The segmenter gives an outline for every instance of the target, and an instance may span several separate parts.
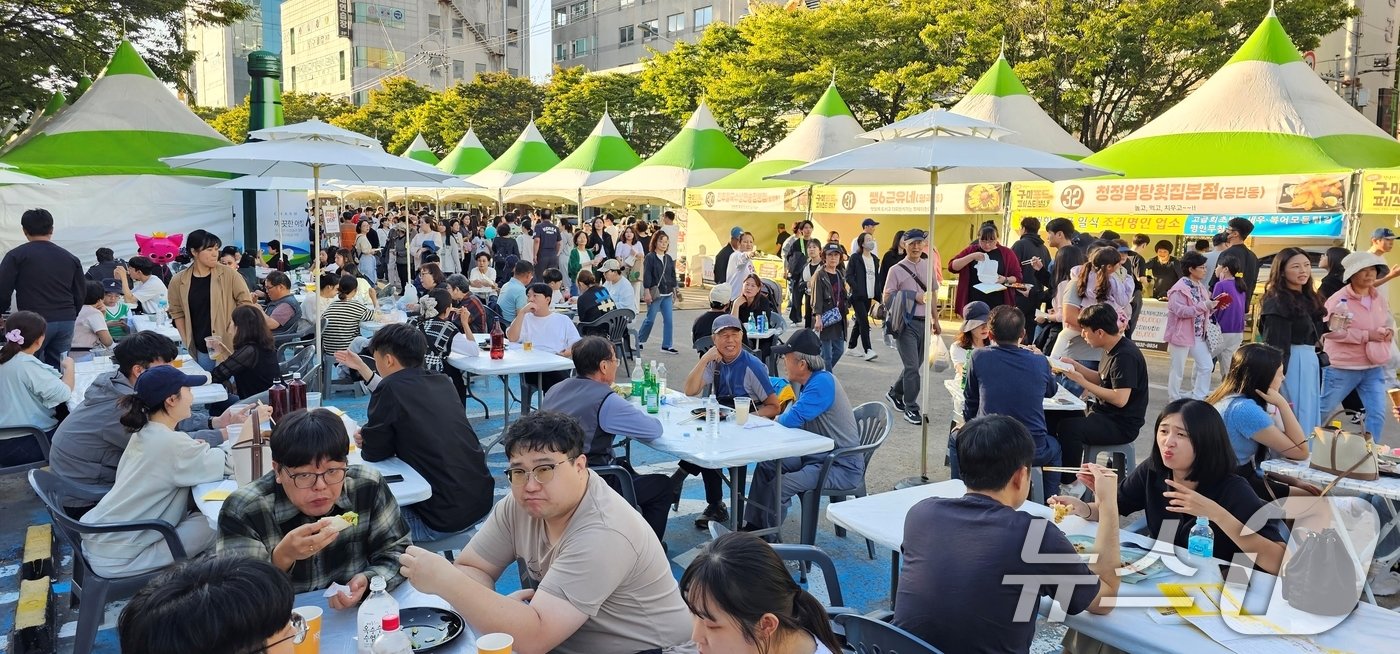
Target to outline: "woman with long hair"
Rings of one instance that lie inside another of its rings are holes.
[[[586,270],[592,271],[596,264],[601,263],[602,255],[594,256],[599,251],[590,249],[591,239],[589,233],[579,229],[574,232],[573,241],[573,248],[568,252],[567,279],[571,280],[571,295],[576,295],[581,291],[576,282],[579,272]]]
[[[1266,481],[1256,462],[1261,453],[1271,451],[1291,460],[1306,460],[1309,455],[1307,437],[1287,400],[1280,391],[1285,378],[1282,351],[1262,343],[1250,343],[1236,349],[1222,384],[1205,400],[1216,408],[1227,427],[1228,437],[1235,457],[1236,473],[1250,482],[1260,497],[1266,500],[1290,494],[1290,486],[1278,482]]]
[[[1072,356],[1067,350],[1073,344],[1083,343],[1078,317],[1082,310],[1095,304],[1107,304],[1116,310],[1120,330],[1127,326],[1131,313],[1131,288],[1120,284],[1115,284],[1116,272],[1122,261],[1122,254],[1112,247],[1102,246],[1090,250],[1083,264],[1069,271],[1070,281],[1068,295],[1062,297],[1059,317],[1062,323],[1062,332],[1051,354],[1053,358]],[[1061,271],[1058,263],[1055,267],[1057,277]]]
[[[846,277],[850,292],[850,300],[854,313],[848,347],[854,355],[857,351],[857,344],[863,347],[862,358],[869,362],[878,356],[871,345],[869,316],[872,302],[880,298],[883,288],[880,280],[881,274],[878,258],[875,251],[876,243],[873,235],[863,232],[857,236],[855,243],[856,248],[847,265]]]
[[[1263,342],[1273,346],[1284,353],[1285,377],[1281,392],[1291,403],[1305,434],[1310,434],[1320,422],[1320,403],[1321,371],[1317,348],[1321,332],[1321,323],[1324,312],[1323,301],[1313,289],[1310,261],[1306,252],[1296,247],[1288,247],[1275,254],[1272,273],[1261,303],[1258,321],[1258,330]]]
[[[640,287],[642,272],[642,266],[646,253],[638,239],[638,235],[634,226],[630,225],[623,226],[616,243],[615,250],[615,257],[623,267],[622,273],[632,285],[635,297],[641,297]]]
[[[463,236],[461,232],[461,221],[454,218],[447,222],[442,231],[442,247],[439,253],[440,265],[444,274],[452,274],[460,272],[462,268],[463,242]]]
[[[1173,545],[1185,549],[1196,517],[1206,517],[1214,534],[1214,558],[1233,562],[1236,554],[1245,553],[1257,568],[1271,574],[1279,574],[1286,545],[1277,525],[1270,522],[1248,530],[1244,526],[1265,505],[1246,480],[1235,474],[1236,460],[1224,421],[1212,406],[1195,399],[1178,399],[1168,404],[1156,420],[1154,444],[1148,460],[1131,471],[1118,487],[1118,513],[1125,516],[1144,510],[1150,534],[1169,537]],[[1097,503],[1087,503],[1076,497],[1058,495],[1051,498],[1050,505],[1067,505],[1075,515],[1096,522],[1098,515]],[[1077,478],[1093,491],[1094,478],[1085,463]]]
[[[1206,338],[1206,324],[1219,303],[1209,295],[1204,285],[1206,274],[1206,261],[1203,255],[1193,251],[1185,254],[1181,260],[1182,276],[1168,292],[1168,312],[1165,335],[1171,359],[1167,387],[1169,398],[1174,400],[1186,397],[1193,399],[1204,399],[1208,393],[1213,361]],[[1194,381],[1190,391],[1181,389],[1188,353],[1194,363]]]
[[[266,314],[258,307],[245,305],[235,309],[232,314],[233,350],[222,342],[216,344],[219,363],[211,373],[211,380],[216,383],[228,383],[231,379],[238,398],[247,398],[259,394],[271,387],[280,376],[279,363],[274,343],[274,337],[266,322]]]
[[[360,335],[360,323],[372,319],[373,312],[355,299],[359,289],[357,279],[350,275],[342,275],[337,284],[337,297],[322,312],[323,326],[321,336],[321,351],[327,362],[337,352],[348,349],[352,341]]]
[[[377,256],[380,250],[374,246],[369,236],[372,229],[371,221],[363,218],[356,226],[356,236],[354,247],[359,257],[359,267],[369,279],[377,279]]]
[[[1063,306],[1064,300],[1073,287],[1073,278],[1072,273],[1075,268],[1084,264],[1085,256],[1082,250],[1076,247],[1065,247],[1057,250],[1052,262],[1052,277],[1050,287],[1050,297],[1043,316],[1038,314],[1034,319],[1039,324],[1034,345],[1045,352],[1052,352],[1058,342],[1058,338],[1063,329]]]
[[[1359,251],[1348,255],[1344,261],[1346,286],[1324,302],[1331,330],[1322,335],[1323,349],[1330,360],[1330,365],[1324,369],[1319,419],[1323,419],[1340,405],[1343,399],[1354,390],[1360,397],[1366,414],[1365,429],[1378,439],[1385,427],[1386,413],[1391,406],[1387,394],[1386,366],[1391,360],[1396,325],[1385,296],[1376,289],[1375,284],[1387,268],[1381,257],[1368,251]]]
[[[842,652],[839,641],[831,629],[825,608],[816,598],[796,584],[784,563],[767,543],[753,536],[742,533],[727,533],[707,544],[685,570],[680,581],[680,592],[693,615],[694,627],[692,638],[702,654],[830,654]]]
[[[607,258],[614,258],[616,251],[613,236],[606,231],[605,220],[601,215],[591,221],[589,230],[586,234],[588,238],[587,249],[596,254],[601,253]],[[574,274],[571,278],[577,277]]]
[[[1218,305],[1211,318],[1221,329],[1221,344],[1219,350],[1212,353],[1220,369],[1223,378],[1235,353],[1243,342],[1244,320],[1247,302],[1245,279],[1241,263],[1234,255],[1220,256],[1213,272],[1217,281],[1212,291],[1212,297],[1218,298],[1224,295],[1230,298],[1227,304]]]
[[[119,399],[120,423],[131,436],[119,463],[112,489],[81,520],[86,524],[95,525],[142,520],[160,520],[174,527],[186,554],[193,557],[211,547],[217,534],[204,515],[191,509],[191,489],[198,484],[220,480],[233,472],[233,459],[225,447],[212,446],[177,429],[179,422],[190,417],[194,397],[188,388],[204,384],[204,377],[187,375],[172,366],[162,365],[149,368],[136,379],[134,394]],[[105,577],[128,577],[160,569],[172,563],[172,555],[160,533],[151,531],[86,534],[81,545],[92,570]],[[271,416],[271,407],[263,406],[242,425],[247,434]]]
[[[964,388],[967,373],[974,351],[991,344],[989,320],[991,311],[984,302],[970,302],[964,308],[964,321],[949,353],[955,369],[955,380]]]
[[[674,259],[666,252],[669,246],[669,237],[664,231],[658,231],[651,240],[651,250],[645,257],[642,285],[645,290],[641,299],[648,304],[647,313],[638,333],[638,350],[641,350],[651,333],[658,312],[663,316],[663,332],[661,350],[669,354],[679,354],[672,344],[673,326],[673,304],[676,287],[676,276]]]
[[[1335,246],[1328,248],[1320,258],[1319,267],[1326,271],[1325,276],[1318,282],[1318,293],[1324,301],[1333,295],[1345,285],[1343,261],[1351,252],[1345,247]]]
[[[32,425],[52,435],[58,424],[55,408],[69,400],[74,386],[74,360],[66,356],[61,364],[62,374],[35,356],[44,347],[47,321],[35,312],[17,311],[8,317],[0,333],[0,399],[0,425]],[[0,438],[0,468],[44,460],[44,453],[35,439],[27,435]]]
[[[979,231],[978,239],[958,253],[949,263],[949,271],[958,274],[954,305],[960,315],[965,304],[974,301],[982,301],[992,308],[1003,305],[1014,305],[1014,292],[1008,285],[1022,282],[1023,274],[1019,261],[1012,250],[999,242],[999,233],[994,224],[983,224]],[[978,273],[978,264],[983,261],[995,262],[995,283],[1007,286],[1001,290],[984,292],[974,287],[981,282]]]

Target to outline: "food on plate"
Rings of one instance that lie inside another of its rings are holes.
[[[1312,211],[1337,209],[1342,205],[1344,190],[1342,180],[1334,176],[1321,176],[1308,179],[1297,184],[1283,185],[1283,195],[1280,199],[1280,208],[1292,211]]]
[[[1081,554],[1089,553],[1089,544],[1082,542],[1073,542],[1072,545],[1075,549],[1076,553]]]
[[[350,527],[358,524],[359,518],[358,514],[354,512],[347,512],[337,516],[330,516],[329,521],[328,528],[335,532],[340,532]]]
[[[1052,507],[1054,512],[1053,519],[1054,523],[1059,524],[1071,511],[1070,505],[1062,503],[1057,503]]]

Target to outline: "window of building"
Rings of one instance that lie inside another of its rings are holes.
[[[508,68],[507,71],[509,76],[515,77],[519,76],[519,69],[515,68]]]
[[[589,50],[589,40],[586,36],[585,38],[574,39],[572,46],[572,57],[576,58],[586,56]]]
[[[588,4],[587,0],[582,2],[575,2],[570,7],[570,12],[574,19],[576,20],[588,14]]]
[[[697,32],[703,31],[705,27],[709,25],[713,19],[713,6],[705,6],[694,9],[693,29]]]
[[[566,60],[568,49],[566,45],[562,43],[556,43],[554,47],[554,59],[557,61],[561,61]]]
[[[296,54],[296,35],[295,28],[290,28],[288,32],[289,50],[289,54]]]
[[[481,63],[477,63],[475,66],[475,72],[479,74],[487,72],[487,68],[486,64]]]
[[[463,38],[464,21],[453,17],[451,27],[451,34],[453,38]]]
[[[465,62],[462,60],[453,60],[453,79],[460,81],[464,81],[466,76],[465,73]]]
[[[659,20],[655,19],[650,19],[640,23],[643,33],[643,41],[648,41],[656,38],[659,34]]]
[[[518,0],[507,0],[507,6],[512,7],[518,7]]]
[[[347,71],[346,60],[346,52],[342,50],[338,52],[339,80],[344,81],[346,78]]]
[[[621,9],[627,7],[632,6],[636,4],[636,0],[619,0],[619,5]]]
[[[667,16],[667,34],[673,34],[682,31],[685,27],[685,19],[684,14],[678,13]]]
[[[356,46],[355,51],[355,67],[360,68],[392,69],[405,60],[403,53],[393,51],[383,48]]]
[[[635,38],[635,27],[632,25],[627,25],[619,28],[619,43],[624,46],[632,44]]]
[[[441,17],[437,15],[428,14],[428,29],[430,33],[441,32]]]
[[[554,23],[555,27],[562,27],[568,24],[568,9],[561,7],[554,10]]]
[[[297,74],[297,70],[295,66],[289,67],[289,82],[288,91],[296,91]]]
[[[515,29],[507,29],[507,41],[510,46],[514,47],[518,47],[519,43],[519,32]]]

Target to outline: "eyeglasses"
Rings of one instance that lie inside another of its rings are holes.
[[[302,472],[304,473],[289,473],[288,476],[296,487],[302,489],[309,489],[315,487],[318,477],[328,485],[333,485],[342,482],[346,475],[348,468],[333,468],[320,473]]]
[[[298,645],[303,643],[308,632],[308,627],[302,615],[296,613],[292,613],[289,620],[289,624],[293,627],[294,633],[264,646],[260,651],[265,652],[270,650],[277,645],[290,640],[294,644]]]
[[[559,466],[567,464],[569,459],[555,463],[539,465],[530,470],[519,468],[510,468],[505,471],[505,476],[512,486],[522,486],[527,483],[528,479],[532,478],[538,483],[542,485],[548,484],[555,476],[555,469]]]

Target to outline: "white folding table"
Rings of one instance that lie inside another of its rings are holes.
[[[323,591],[317,590],[295,595],[294,608],[315,607],[322,611],[320,640],[318,650],[321,654],[356,654],[358,645],[357,632],[357,612],[354,608],[337,610],[330,608]],[[389,594],[397,601],[400,610],[416,607],[430,607],[452,610],[450,604],[440,597],[418,591],[409,582],[405,581]],[[465,625],[463,633],[452,641],[432,651],[442,654],[476,654],[476,635],[469,625]]]
[[[501,433],[482,448],[485,453],[501,442],[510,424],[510,390],[508,382],[509,375],[537,374],[542,379],[542,373],[573,370],[574,364],[571,358],[537,350],[525,351],[519,344],[507,344],[503,359],[492,359],[487,348],[481,348],[476,356],[455,352],[449,355],[448,364],[470,375],[485,376],[497,376],[501,381],[503,389],[503,412],[504,422]],[[478,343],[485,336],[489,341],[489,336],[473,334]],[[528,410],[522,398],[522,415]]]

